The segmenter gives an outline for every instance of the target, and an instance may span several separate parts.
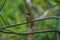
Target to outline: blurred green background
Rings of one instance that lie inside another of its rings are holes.
[[[6,0],[6,3],[3,9],[0,13],[4,18],[5,20],[8,24],[9,25],[18,24],[26,21],[26,10],[24,9],[26,9],[24,5],[25,5],[24,2],[24,0]],[[36,18],[37,18],[42,15],[44,14],[40,11],[43,11],[39,9],[41,9],[46,10],[54,6],[54,5],[58,5],[57,9],[49,12],[47,16],[47,17],[52,16],[59,16],[60,14],[59,15],[60,11],[60,7],[59,9],[60,5],[59,6],[60,2],[60,1],[56,0],[58,1],[54,0],[33,0],[33,5],[34,3],[36,8],[34,8],[35,19]],[[46,19],[48,20],[39,21],[34,25],[33,30],[38,30],[51,29],[57,29],[58,27],[58,20],[56,19],[48,19],[50,20]],[[33,34],[33,40],[57,40],[57,33],[53,32],[48,32],[50,33],[45,33]],[[0,40],[29,40],[29,35],[19,35],[9,34],[5,34],[0,32]],[[8,30],[16,32],[25,32],[29,30],[29,26],[28,28],[26,24],[23,25],[18,26],[14,27],[8,28],[4,31]],[[6,26],[0,17],[0,28],[2,26]],[[4,0],[0,0],[0,8],[3,4]],[[31,7],[29,3],[28,2],[28,7],[30,11],[31,9]]]

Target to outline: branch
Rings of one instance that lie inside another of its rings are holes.
[[[6,0],[5,0],[1,8],[0,9],[1,12],[6,2]]]
[[[42,18],[40,18],[33,20],[30,22],[25,22],[18,24],[11,25],[7,26],[4,26],[0,27],[0,29],[3,29],[13,27],[25,24],[33,22],[40,21],[47,19],[58,19],[60,17],[54,16],[50,17],[40,19]]]
[[[7,19],[6,21],[0,13],[0,15],[0,16],[5,25],[8,26],[9,24],[7,21],[6,23]],[[3,4],[0,9],[0,12],[1,12],[5,5],[6,1],[7,0],[5,0]],[[1,30],[6,30],[4,28]]]
[[[21,35],[25,35],[34,34],[41,33],[52,32],[60,32],[60,30],[52,29],[48,29],[50,30],[42,30],[34,31],[30,33],[31,32],[24,32],[20,33],[16,32],[5,32],[2,30],[0,30],[0,32],[8,34],[12,34]]]
[[[7,24],[5,20],[2,16],[1,13],[0,16],[3,21],[6,26]],[[3,4],[0,9],[0,12],[1,12],[6,2],[6,0],[5,0]]]
[[[0,13],[0,16],[5,25],[8,26],[9,24],[7,21],[6,23],[7,19],[6,21]],[[0,7],[0,12],[1,12],[6,2],[6,0],[5,0],[1,8]],[[1,29],[4,30],[5,30],[5,28]],[[8,29],[7,31],[9,31]]]
[[[0,16],[3,21],[6,26],[7,24],[5,20],[1,14],[0,15]],[[0,9],[1,12],[6,2],[6,0],[5,0],[1,8]]]
[[[55,10],[57,6],[58,5],[56,5],[52,7],[45,11],[44,11],[42,16],[39,17],[41,18],[45,18],[48,14],[48,12],[52,11],[50,10]]]
[[[0,16],[5,25],[8,26],[9,24],[7,20],[5,19],[7,18],[3,18],[3,17],[0,13]]]
[[[31,12],[30,11],[27,4],[26,0],[22,0],[24,1],[24,5],[27,11],[27,12]]]

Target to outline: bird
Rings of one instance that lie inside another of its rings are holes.
[[[32,22],[30,21],[32,21],[32,18],[30,14],[28,13],[26,16],[27,26],[29,26],[29,24],[28,22],[31,22],[30,26],[31,25],[32,26],[35,24]]]

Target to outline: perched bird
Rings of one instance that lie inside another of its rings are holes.
[[[27,22],[31,22],[33,20],[30,14],[27,14],[26,16],[26,20]],[[33,22],[29,25],[33,26],[35,24]],[[27,23],[27,27],[29,24],[30,23]]]

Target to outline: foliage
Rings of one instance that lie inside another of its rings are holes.
[[[26,10],[25,10],[26,9],[24,5],[24,3],[23,0],[7,0],[5,5],[3,9],[0,13],[3,16],[6,21],[8,23],[8,25],[12,25],[12,24],[18,24],[22,22],[25,22],[26,21]],[[59,13],[60,13],[60,5],[59,4],[60,4],[60,1],[57,0],[33,0],[33,2],[37,8],[34,8],[35,18],[37,18],[42,15],[41,10],[38,9],[42,9],[43,8],[44,10],[46,10],[52,7],[52,6],[54,6],[54,5],[58,5],[59,7],[57,7],[57,10],[54,11],[54,12],[51,11],[51,12],[49,12],[49,14],[47,15],[47,18],[48,16],[59,16],[60,15]],[[57,19],[50,19],[49,20],[47,19],[47,20],[39,21],[39,22],[36,22],[36,25],[33,27],[33,30],[56,29],[58,28],[58,20]],[[49,33],[40,33],[40,34],[33,34],[33,40],[56,40],[57,39],[57,35],[56,35],[57,33],[54,32],[49,32]],[[0,38],[1,40],[29,40],[29,35],[24,35],[23,37],[22,35],[4,34],[4,33],[0,33]],[[17,26],[13,28],[8,28],[5,30],[6,31],[6,30],[14,31],[14,32],[25,32],[28,31],[29,27],[27,27],[26,23],[25,25],[20,25],[20,26]],[[1,26],[6,26],[0,17],[0,28]],[[0,8],[3,5],[4,0],[0,0]],[[31,10],[31,8],[30,5],[28,4],[29,10]],[[39,10],[39,11],[38,10]]]

